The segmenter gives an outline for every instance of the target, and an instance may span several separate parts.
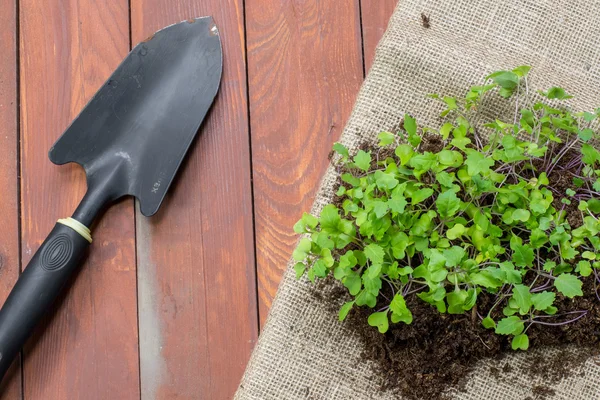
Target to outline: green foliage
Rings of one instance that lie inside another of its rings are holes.
[[[304,235],[293,254],[297,278],[306,275],[311,281],[331,274],[346,287],[352,299],[340,308],[339,319],[343,321],[354,306],[375,309],[368,319],[370,325],[385,333],[393,323],[412,324],[411,301],[425,301],[442,313],[458,314],[477,311],[484,327],[512,337],[512,349],[526,350],[529,346],[528,328],[534,324],[552,325],[552,319],[561,315],[555,304],[557,298],[582,296],[582,279],[593,274],[597,280],[600,266],[600,200],[593,198],[600,193],[600,152],[587,142],[597,140],[598,132],[593,128],[600,115],[600,109],[593,112],[575,113],[555,103],[572,98],[562,88],[554,87],[537,93],[538,102],[532,98],[526,80],[530,67],[521,66],[509,71],[500,71],[489,75],[483,85],[471,87],[464,98],[431,95],[443,104],[441,116],[447,119],[438,130],[419,127],[415,118],[405,113],[400,132],[381,132],[377,147],[351,155],[346,147],[336,142],[334,146],[341,184],[337,190],[337,202],[325,206],[318,217],[305,213],[294,227],[295,232]],[[515,114],[512,124],[495,119],[484,126],[493,133],[488,141],[482,140],[470,119],[481,107],[483,97],[496,95],[514,101]],[[554,187],[549,178],[566,154],[577,170],[569,189]],[[574,204],[581,215],[581,226],[571,226],[564,207]],[[497,301],[488,310],[474,309],[481,295],[492,295]],[[430,149],[422,138],[423,133],[439,136],[442,146]],[[382,148],[393,150],[393,156],[382,156]]]

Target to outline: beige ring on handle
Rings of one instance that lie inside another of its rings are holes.
[[[60,219],[56,222],[69,227],[81,235],[85,239],[90,243],[92,242],[91,232],[89,228],[84,225],[80,222],[70,217],[64,219]]]

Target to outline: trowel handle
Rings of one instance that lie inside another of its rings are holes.
[[[65,283],[81,262],[82,257],[91,242],[91,237],[87,228],[74,219],[70,218],[58,222],[55,226],[22,273],[0,311],[0,381],[9,368],[12,362],[38,323],[57,297]]]

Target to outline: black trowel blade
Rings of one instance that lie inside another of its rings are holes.
[[[49,157],[56,164],[74,162],[83,166],[87,175],[88,186],[103,187],[115,198],[132,194],[139,199],[141,212],[148,217],[157,211],[182,161],[218,91],[222,70],[222,53],[219,32],[211,17],[206,17],[185,21],[162,29],[134,48],[50,150]]]

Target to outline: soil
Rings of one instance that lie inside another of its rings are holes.
[[[463,390],[468,377],[479,360],[492,359],[499,361],[489,363],[489,371],[492,379],[505,380],[517,374],[552,385],[578,371],[585,361],[594,356],[600,355],[600,302],[592,276],[583,279],[583,291],[586,296],[569,299],[557,294],[555,304],[562,312],[588,310],[586,316],[573,323],[557,326],[532,325],[527,332],[530,339],[530,355],[517,372],[508,362],[502,360],[507,354],[514,353],[510,345],[510,337],[496,335],[493,331],[482,327],[477,313],[485,315],[495,300],[493,294],[479,294],[477,308],[469,315],[439,314],[435,308],[413,296],[407,298],[407,304],[414,317],[412,325],[391,324],[387,333],[381,334],[367,323],[367,319],[373,310],[354,307],[346,319],[346,324],[360,339],[364,346],[362,357],[374,363],[374,378],[381,380],[381,391],[392,391],[406,399],[415,400],[419,399],[440,400],[449,398],[451,392]],[[313,293],[336,314],[342,302],[350,300],[346,290],[330,276],[314,287]],[[574,189],[570,172],[579,172],[555,168],[548,178],[562,194],[568,188]],[[554,208],[560,209],[564,207],[570,226],[575,227],[582,225],[581,213],[575,205],[562,205],[560,197],[555,195]],[[555,393],[552,387],[544,385],[533,386],[531,399],[551,399]],[[438,152],[444,145],[437,136],[424,136],[421,150]],[[364,145],[360,149],[372,151],[374,168],[378,161],[392,155],[391,150],[381,150],[377,154],[370,145]],[[569,152],[560,161],[560,165],[567,165],[577,153]],[[384,287],[381,293],[388,298],[392,297],[391,289]],[[554,347],[554,352],[536,352],[535,349]],[[340,207],[343,199],[336,196],[333,202]],[[525,275],[525,283],[531,283],[533,276]],[[376,305],[375,310],[384,307],[384,303]],[[338,178],[339,185],[345,184]],[[501,315],[493,315],[497,320]]]
[[[489,367],[489,371],[496,380],[508,379],[516,373],[554,384],[569,376],[589,358],[600,354],[600,303],[595,295],[594,276],[585,279],[583,291],[587,296],[570,299],[557,295],[556,306],[562,310],[588,310],[586,317],[567,325],[557,327],[534,325],[528,330],[531,356],[516,372],[508,362],[502,363],[502,358],[513,351],[508,337],[496,335],[493,331],[482,327],[476,314],[468,315],[441,314],[432,306],[412,296],[407,299],[407,305],[414,315],[413,324],[391,324],[387,333],[381,334],[367,323],[367,319],[372,310],[354,307],[346,319],[346,324],[359,338],[365,347],[361,357],[374,362],[374,378],[380,380],[382,391],[391,391],[407,399],[441,400],[450,398],[448,392],[454,390],[464,390],[468,375],[474,368],[477,361],[491,358],[500,361]],[[336,314],[342,301],[348,301],[349,297],[346,290],[330,277],[320,282],[313,290],[314,295]],[[539,385],[533,388],[534,399],[550,399],[555,391],[550,387]],[[478,299],[478,306],[485,314],[494,301],[494,295],[481,294]],[[550,346],[556,349],[551,355],[531,352],[536,349]],[[383,294],[389,298],[390,294],[383,290]],[[576,350],[567,344],[577,345]]]
[[[440,136],[432,134],[425,133],[421,136],[422,138],[422,142],[420,147],[424,152],[427,151],[434,153],[440,152],[444,147],[444,143]]]

